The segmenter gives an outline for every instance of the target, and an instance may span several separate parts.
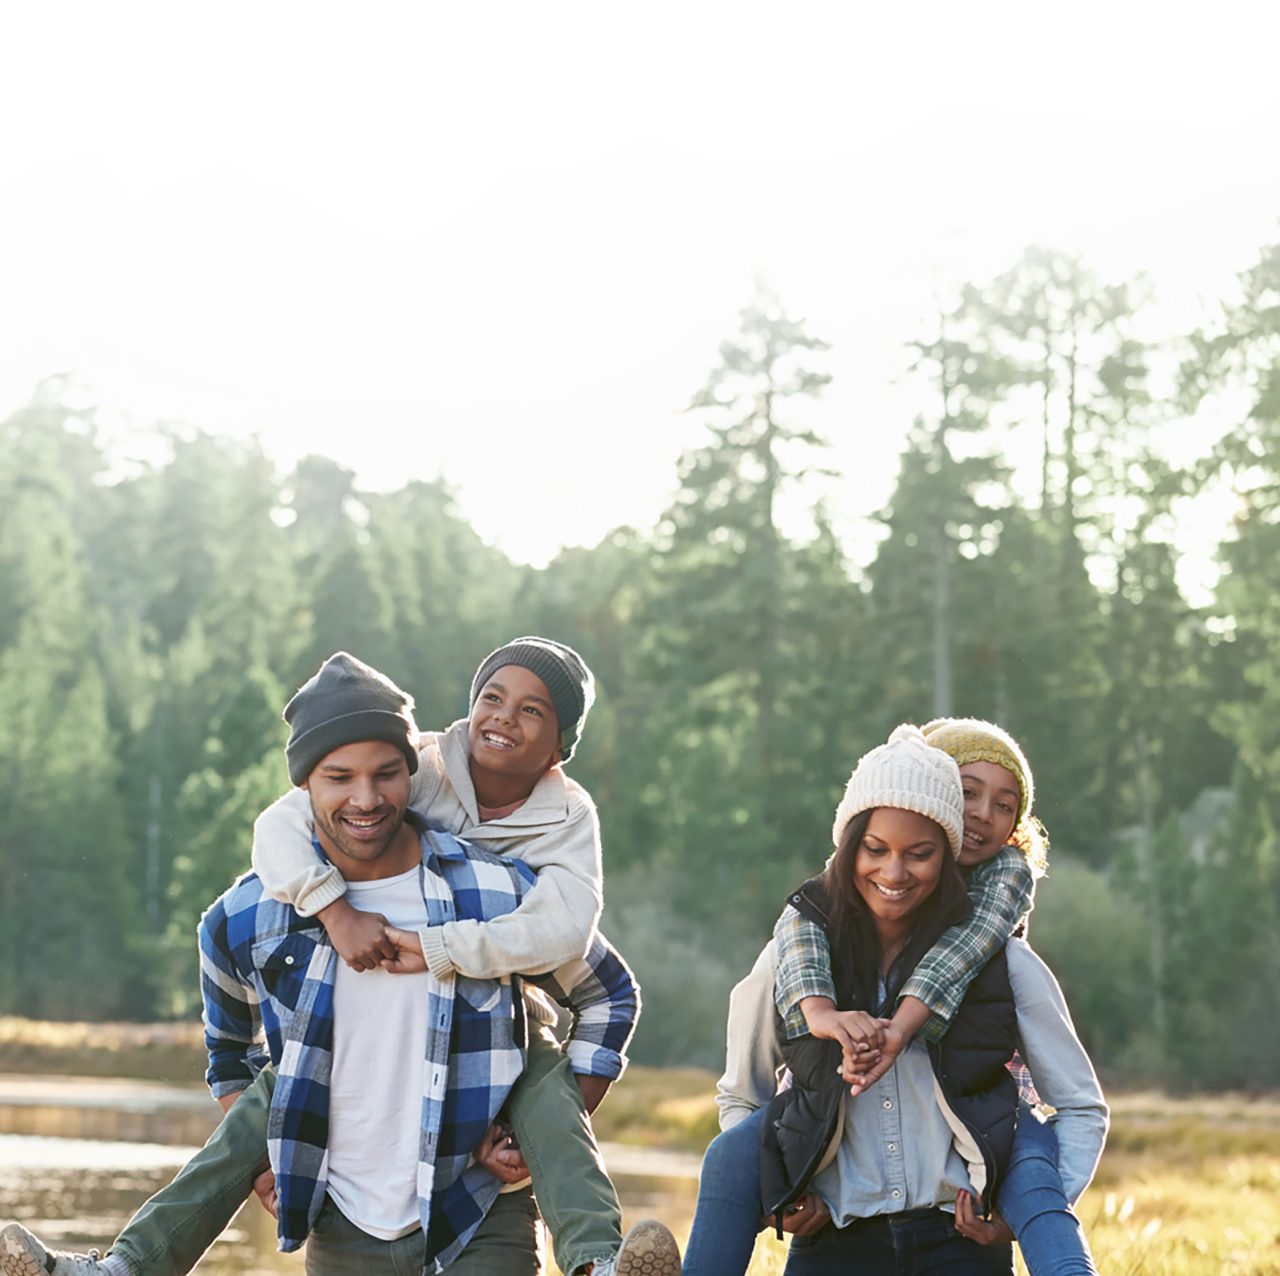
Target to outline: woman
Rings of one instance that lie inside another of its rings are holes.
[[[775,945],[771,943],[731,999],[728,1068],[719,1086],[723,1133],[708,1152],[685,1273],[744,1272],[765,1205],[783,1205],[786,1229],[797,1233],[788,1271],[891,1270],[908,1246],[917,1270],[1010,1271],[1008,1244],[979,1245],[994,1235],[980,1215],[1006,1169],[1016,1101],[1002,1064],[1018,1038],[1043,1098],[1056,1107],[1064,1183],[1073,1198],[1091,1177],[1106,1129],[1106,1107],[1051,975],[1026,946],[1017,941],[980,977],[939,1046],[911,1043],[864,1095],[852,1100],[830,1082],[840,1061],[840,1045],[808,1038],[786,1046],[774,1032]],[[953,858],[965,849],[964,797],[955,761],[927,745],[916,728],[900,728],[888,744],[866,756],[852,775],[835,829],[838,848],[825,873],[794,896],[827,928],[838,982],[868,1023],[888,1024],[883,1015],[938,935],[966,909],[964,886]],[[769,1162],[777,1172],[763,1202],[755,1152],[765,1104],[771,1101],[785,1050],[801,1084],[771,1112]],[[972,848],[980,822],[991,823],[989,801],[967,839]],[[825,1226],[828,1209],[837,1226]]]

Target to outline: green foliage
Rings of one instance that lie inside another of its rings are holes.
[[[606,849],[606,929],[640,976],[646,1009],[634,1051],[642,1061],[718,1064],[727,994],[767,939],[785,891],[824,862],[832,812],[852,764],[896,723],[951,711],[999,720],[1020,738],[1036,771],[1039,810],[1054,838],[1051,874],[1040,886],[1032,936],[1059,975],[1099,1065],[1171,1083],[1255,1086],[1280,1082],[1280,669],[1280,246],[1265,249],[1216,325],[1192,336],[1177,393],[1161,394],[1148,371],[1165,358],[1139,340],[1145,285],[1099,281],[1083,261],[1035,248],[989,283],[960,286],[912,357],[928,399],[910,435],[871,566],[853,573],[821,507],[802,536],[784,533],[778,511],[824,460],[808,411],[827,382],[823,343],[761,288],[689,406],[696,424],[670,507],[653,534],[623,528],[538,570],[516,565],[478,539],[438,481],[372,494],[336,462],[313,455],[282,476],[255,445],[164,426],[165,459],[125,466],[102,445],[94,403],[70,378],[50,378],[0,429],[8,464],[0,470],[0,759],[11,793],[0,835],[0,1011],[53,1017],[191,1015],[197,999],[192,933],[202,908],[248,865],[251,819],[284,785],[282,704],[332,649],[349,648],[413,692],[423,727],[440,727],[466,711],[470,677],[485,651],[521,633],[546,632],[579,648],[596,671],[600,694],[571,770],[598,801]],[[1214,604],[1193,607],[1178,589],[1174,530],[1182,498],[1211,479],[1233,492],[1238,513]],[[1159,431],[1207,403],[1245,405],[1223,442],[1184,472],[1159,456]],[[1033,432],[1042,452],[1039,491],[1019,494],[1005,461],[1011,432]]]

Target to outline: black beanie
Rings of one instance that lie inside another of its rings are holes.
[[[577,652],[564,644],[536,636],[526,636],[516,639],[488,655],[481,663],[473,679],[469,704],[473,707],[486,682],[500,668],[512,665],[524,667],[539,677],[547,687],[556,711],[560,732],[560,760],[567,762],[572,756],[595,695],[594,676]]]
[[[417,745],[418,732],[413,716],[413,699],[387,677],[344,651],[330,656],[313,676],[297,691],[282,713],[291,730],[285,751],[290,779],[296,786],[304,783],[316,765],[331,752],[350,743],[368,740],[384,741],[399,747],[405,755],[411,775],[418,767]]]

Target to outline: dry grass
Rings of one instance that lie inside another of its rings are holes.
[[[1213,1095],[1174,1098],[1151,1091],[1112,1096],[1113,1130],[1097,1179],[1079,1208],[1100,1270],[1110,1276],[1273,1276],[1280,1271],[1280,1096]],[[201,1077],[203,1058],[199,1025],[51,1024],[0,1017],[0,1071],[192,1081]],[[598,1113],[597,1126],[601,1139],[685,1151],[701,1151],[716,1131],[713,1075],[702,1070],[632,1068]],[[759,1239],[750,1276],[781,1276],[786,1249],[767,1234]],[[693,1202],[690,1183],[687,1203],[668,1219],[678,1232],[687,1230]]]

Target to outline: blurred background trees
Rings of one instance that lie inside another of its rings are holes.
[[[596,796],[605,832],[608,931],[640,975],[647,1006],[635,1053],[650,1062],[719,1062],[728,990],[765,940],[788,887],[824,862],[832,811],[853,761],[898,722],[957,712],[1006,724],[1030,755],[1054,849],[1031,933],[1058,973],[1100,1066],[1166,1084],[1276,1086],[1280,1075],[1280,499],[1280,245],[1265,249],[1216,327],[1188,335],[1180,350],[1153,348],[1142,339],[1143,282],[1103,283],[1077,258],[1032,248],[995,280],[959,287],[909,350],[925,406],[908,440],[873,562],[853,571],[820,504],[797,534],[781,507],[826,460],[804,408],[825,387],[824,342],[761,288],[690,403],[691,438],[667,513],[651,534],[624,528],[539,570],[511,563],[460,520],[445,484],[416,481],[376,494],[331,460],[312,456],[280,475],[258,448],[171,424],[155,427],[164,455],[125,465],[100,438],[98,410],[68,377],[49,378],[0,429],[7,464],[0,473],[0,762],[11,792],[0,834],[0,1013],[85,1018],[190,1015],[197,998],[192,932],[201,909],[247,865],[251,818],[284,786],[282,703],[332,649],[350,648],[416,694],[422,724],[439,727],[465,712],[470,675],[488,649],[523,632],[544,632],[578,646],[596,671],[601,693],[572,771]],[[1184,501],[1209,484],[1231,492],[1235,517],[1215,598],[1193,606],[1178,587],[1175,531]],[[1209,404],[1237,413],[1227,437],[1185,466],[1167,457],[1159,434]],[[1011,438],[1032,438],[1039,461],[1031,490],[1018,491],[1007,455]],[[841,498],[861,502],[857,475],[845,475]]]

